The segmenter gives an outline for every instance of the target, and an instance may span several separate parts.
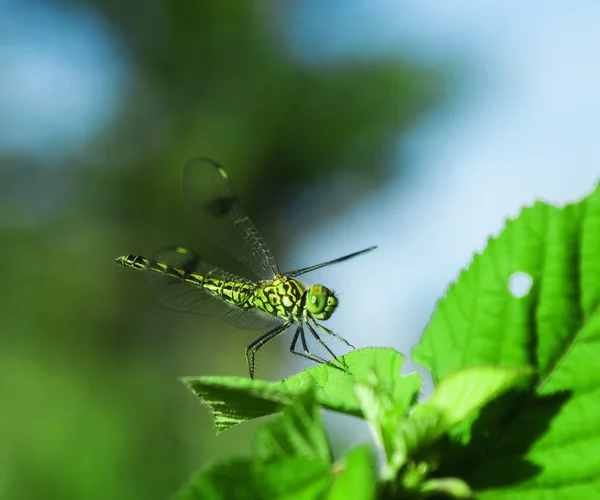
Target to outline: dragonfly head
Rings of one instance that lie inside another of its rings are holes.
[[[321,285],[314,284],[310,287],[307,293],[306,300],[306,306],[311,316],[318,320],[328,320],[335,310],[338,304],[338,300],[335,296],[333,291]]]

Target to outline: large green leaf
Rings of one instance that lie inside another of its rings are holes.
[[[260,485],[256,483],[254,478],[253,465],[250,459],[229,459],[214,463],[195,474],[186,485],[182,487],[172,500],[225,500],[233,498],[242,500],[260,498]]]
[[[263,499],[310,500],[321,498],[330,487],[333,480],[329,445],[320,415],[320,409],[316,404],[311,390],[297,397],[291,406],[287,407],[281,416],[261,428],[256,438],[254,460],[234,459],[221,462],[200,471],[190,483],[182,489],[176,500],[215,499]]]
[[[415,373],[405,376],[400,375],[400,366],[391,374],[386,371],[381,375],[379,367],[374,367],[368,377],[355,385],[355,392],[361,407],[362,413],[377,437],[385,452],[385,461],[381,475],[384,480],[392,480],[406,461],[408,449],[404,441],[404,436],[399,430],[400,423],[408,417],[409,411],[415,402],[421,386],[421,377]]]
[[[600,189],[581,202],[560,208],[538,202],[532,207],[524,209],[516,220],[509,220],[499,237],[490,239],[484,253],[477,255],[439,303],[420,345],[413,352],[415,359],[430,369],[436,383],[459,368],[477,365],[519,366],[528,365],[536,369],[537,377],[531,385],[531,397],[506,398],[473,427],[476,452],[468,462],[453,465],[478,489],[480,498],[536,499],[541,498],[597,498],[600,490],[600,208]],[[523,297],[510,293],[509,284],[515,273],[525,273],[532,278],[532,287]]]
[[[256,500],[317,500],[323,498],[330,487],[332,480],[330,463],[303,458],[289,458],[285,460],[256,465],[256,481],[261,487],[261,495]]]
[[[526,367],[514,368],[491,366],[478,366],[465,368],[451,374],[441,381],[430,398],[424,403],[417,407],[411,415],[409,420],[415,423],[421,420],[430,421],[433,417],[437,424],[428,431],[426,436],[427,440],[433,440],[447,433],[455,426],[462,422],[475,411],[480,409],[510,389],[526,387],[532,371]],[[423,439],[412,439],[418,447]]]
[[[335,480],[325,499],[328,500],[345,500],[349,499],[358,500],[373,500],[375,497],[375,469],[372,456],[371,451],[367,446],[361,445],[350,451],[340,462],[335,465]]]
[[[172,500],[313,500],[322,498],[330,487],[332,479],[329,463],[302,458],[289,458],[284,461],[272,462],[267,464],[254,462],[249,459],[230,459],[217,462],[199,471],[176,495]]]
[[[332,482],[330,448],[320,414],[320,407],[315,403],[313,391],[309,390],[295,398],[291,406],[284,409],[283,414],[260,429],[254,442],[255,454],[256,472],[269,495],[260,498],[277,498],[293,500],[309,500],[321,498]]]
[[[391,486],[398,484],[407,492],[418,492],[432,494],[446,492],[455,497],[469,497],[471,489],[460,478],[439,476],[432,479],[426,479],[438,468],[440,457],[447,458],[443,451],[444,437],[457,426],[470,422],[467,418],[509,390],[525,387],[531,372],[528,368],[513,368],[484,366],[466,368],[450,375],[442,381],[428,401],[417,406],[408,417],[402,418],[394,429],[391,453],[386,449],[387,467],[382,470],[381,478]]]
[[[255,440],[256,457],[266,462],[278,460],[284,460],[291,457],[298,457],[322,461],[327,463],[331,462],[330,447],[320,414],[320,408],[315,401],[313,391],[308,391],[295,399],[292,405],[284,409],[282,416],[270,422],[260,429]]]
[[[279,382],[269,382],[238,377],[187,377],[182,380],[212,412],[217,433],[249,419],[267,415],[281,411],[292,403],[296,397],[311,388],[315,389],[315,400],[322,406],[328,409],[356,416],[361,416],[361,406],[355,395],[354,388],[356,381],[365,380],[371,373],[373,367],[377,367],[379,372],[388,379],[398,376],[403,359],[402,355],[393,349],[381,348],[368,348],[351,352],[337,360],[346,365],[345,372],[329,364],[317,365],[287,379]]]

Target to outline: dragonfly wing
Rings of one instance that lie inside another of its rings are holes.
[[[217,316],[226,322],[243,329],[261,329],[270,327],[281,322],[277,317],[256,309],[244,309],[210,293],[203,288],[156,272],[148,271],[147,278],[150,286],[155,293],[159,302],[172,309],[183,312],[202,315]],[[211,277],[228,281],[251,283],[246,279],[225,271],[203,260],[199,255],[181,247],[168,247],[158,251],[153,255],[152,259],[188,273]]]
[[[199,224],[204,234],[211,238],[214,243],[224,251],[233,256],[261,279],[270,279],[279,273],[277,262],[263,239],[250,219],[246,214],[239,198],[233,190],[227,174],[216,162],[207,158],[194,158],[187,163],[184,169],[184,196],[187,207]]]
[[[225,322],[247,330],[254,330],[270,328],[283,323],[282,319],[274,315],[269,314],[256,308],[245,310],[238,308],[232,308],[220,318]]]

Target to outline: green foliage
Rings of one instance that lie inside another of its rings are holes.
[[[369,348],[355,351],[340,359],[345,364],[346,372],[330,365],[315,366],[284,381],[271,383],[247,379],[206,377],[185,379],[186,383],[211,410],[218,431],[247,419],[283,410],[283,416],[267,425],[258,434],[255,445],[255,464],[260,464],[261,481],[266,484],[274,469],[279,484],[283,481],[281,467],[290,459],[317,462],[328,465],[323,474],[329,478],[337,466],[331,462],[328,444],[319,415],[320,407],[351,415],[362,415],[372,427],[386,454],[386,464],[381,477],[386,486],[394,490],[419,490],[430,469],[430,464],[419,457],[419,453],[448,434],[450,430],[467,416],[504,392],[523,383],[529,374],[528,370],[521,368],[484,367],[456,372],[425,404],[414,406],[421,383],[418,374],[400,375],[402,356],[394,350]],[[364,490],[366,496],[357,498],[370,498],[372,482],[371,463],[361,451],[354,450],[343,460],[355,470],[351,480],[358,483],[361,476],[371,482],[356,484],[357,491]],[[292,476],[289,485],[282,487],[285,492],[296,487],[298,477]],[[329,488],[330,482],[323,483],[323,477],[317,475],[313,480]],[[255,498],[273,498],[274,490],[268,490],[268,495]],[[339,485],[331,489],[335,492],[347,487]],[[202,475],[196,485],[209,480]],[[426,487],[431,491],[436,483],[429,482]],[[342,485],[351,479],[340,479]],[[271,469],[275,462],[279,467]]]
[[[600,350],[600,190],[596,189],[589,197],[578,203],[559,208],[539,202],[523,210],[517,220],[508,221],[502,234],[496,239],[491,239],[483,254],[475,256],[471,265],[450,288],[436,310],[419,346],[413,352],[415,359],[430,369],[435,380],[442,380],[455,370],[478,365],[517,366],[526,364],[536,369],[529,396],[507,400],[505,405],[497,405],[484,415],[487,433],[494,432],[496,438],[480,451],[487,458],[474,464],[465,474],[470,483],[485,491],[484,498],[495,498],[528,468],[532,472],[521,480],[518,492],[511,492],[511,498],[529,498],[533,493],[591,497],[600,485],[600,426],[600,396],[598,392],[600,373],[597,369]],[[519,299],[508,292],[509,278],[518,271],[531,275],[533,285],[528,294]]]
[[[243,377],[187,377],[182,380],[210,409],[218,432],[249,419],[272,414],[291,404],[297,396],[310,388],[314,388],[316,401],[324,408],[357,416],[361,415],[360,403],[354,391],[355,380],[365,378],[376,365],[390,373],[398,373],[402,360],[399,354],[392,349],[364,349],[349,354],[340,360],[345,364],[345,371],[326,365],[316,366],[280,382],[269,382]],[[416,381],[418,377],[414,374],[410,378]]]
[[[414,358],[431,371],[436,388],[424,402],[416,401],[422,384],[418,374],[400,375],[403,356],[393,350],[372,348],[355,351],[339,359],[345,370],[333,365],[316,366],[280,382],[272,383],[246,379],[215,377],[185,378],[185,383],[210,409],[218,432],[252,418],[283,412],[258,432],[253,459],[231,459],[200,472],[182,492],[177,500],[197,498],[265,498],[324,499],[421,498],[427,497],[536,499],[541,498],[596,498],[600,485],[600,369],[600,188],[583,201],[560,208],[538,203],[522,211],[471,263],[439,303],[419,345],[413,351]],[[384,456],[378,469],[367,446],[359,446],[334,460],[320,416],[320,408],[363,418],[368,423]],[[511,277],[518,273],[527,273],[532,280],[530,289],[519,295],[511,289]],[[241,483],[249,487],[238,495]],[[239,481],[232,480],[239,468]]]
[[[328,498],[340,498],[358,483],[356,487],[372,494],[374,484],[368,472],[371,461],[367,450],[359,447],[347,456],[344,462],[332,467],[329,446],[313,391],[297,394],[293,404],[284,409],[282,416],[266,425],[258,434],[255,443],[255,460],[232,460],[217,464],[198,474],[175,500],[244,498],[261,499],[287,498],[297,500],[319,498],[326,494]]]

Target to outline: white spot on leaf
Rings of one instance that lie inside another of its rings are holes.
[[[533,280],[532,276],[527,273],[523,272],[515,272],[509,277],[508,284],[509,291],[514,297],[518,298],[522,298],[526,296],[530,291],[533,284]]]

